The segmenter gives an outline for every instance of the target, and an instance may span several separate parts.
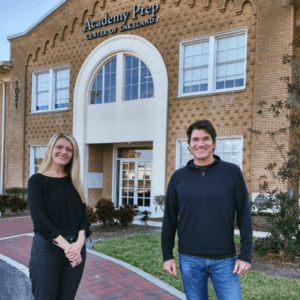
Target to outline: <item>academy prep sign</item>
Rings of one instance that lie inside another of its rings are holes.
[[[154,23],[159,22],[159,17],[156,18],[156,13],[159,9],[159,4],[155,4],[143,7],[135,4],[132,8],[132,19],[136,20],[138,15],[144,16],[145,15],[151,15],[151,17],[145,20],[141,21],[132,22],[127,24],[131,12],[130,11],[119,14],[113,16],[109,16],[106,12],[104,18],[94,21],[90,21],[90,19],[87,19],[85,26],[83,30],[84,32],[91,31],[97,28],[104,27],[108,25],[120,22],[124,22],[122,25],[111,28],[108,30],[104,29],[93,33],[88,33],[85,38],[88,40],[103,36],[110,34],[108,33],[113,34],[117,32],[121,32],[153,24]]]

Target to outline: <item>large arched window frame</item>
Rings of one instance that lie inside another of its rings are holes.
[[[154,84],[151,72],[142,59],[132,53],[120,52],[106,59],[97,70],[92,81],[89,104],[93,104],[112,103],[122,101],[127,101],[154,98]]]

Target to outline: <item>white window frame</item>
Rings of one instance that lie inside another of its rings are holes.
[[[183,97],[195,95],[199,95],[232,91],[241,90],[246,89],[246,75],[247,53],[247,45],[248,35],[247,28],[240,28],[242,29],[231,31],[225,32],[218,34],[204,36],[200,38],[196,38],[180,42],[179,61],[179,76],[178,93],[178,97]],[[245,54],[244,71],[245,69],[244,85],[240,87],[227,88],[221,89],[215,89],[216,79],[216,74],[217,46],[216,39],[224,37],[228,37],[232,35],[240,34],[245,33]],[[201,91],[190,93],[183,93],[183,77],[184,55],[184,47],[187,45],[192,44],[196,42],[201,42],[209,40],[209,49],[208,72],[208,91]]]
[[[188,139],[186,138],[176,139],[176,151],[175,168],[176,170],[180,168],[180,142],[182,141],[186,141],[187,143]],[[216,138],[216,140],[220,139],[224,140],[225,139],[241,139],[242,145],[242,149],[240,165],[241,171],[242,169],[243,162],[242,164],[243,158],[243,136],[241,135],[233,135],[231,136],[220,136]]]
[[[46,113],[54,111],[60,111],[69,110],[69,107],[65,108],[55,108],[55,73],[56,71],[60,71],[65,69],[69,69],[70,72],[70,67],[69,65],[65,65],[63,66],[58,67],[51,69],[41,70],[33,72],[32,75],[32,98],[31,113]],[[49,109],[47,110],[36,110],[36,79],[37,75],[44,74],[49,72]],[[70,90],[70,75],[69,77],[69,92]]]
[[[35,158],[34,154],[35,148],[40,147],[45,147],[46,149],[47,145],[33,145],[31,146],[30,147],[30,162],[29,175],[31,176],[35,174],[35,163],[34,165]]]

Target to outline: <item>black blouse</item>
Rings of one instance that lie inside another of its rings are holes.
[[[44,237],[47,241],[51,241],[59,236],[69,235],[73,234],[77,235],[80,230],[85,230],[85,236],[90,237],[90,225],[86,208],[86,204],[83,203],[79,194],[73,185],[70,175],[60,178],[46,176],[39,173],[32,175],[28,183],[28,199],[31,216],[34,227],[34,232],[39,234]]]

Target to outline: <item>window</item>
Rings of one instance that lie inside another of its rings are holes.
[[[37,173],[38,169],[40,166],[45,155],[46,147],[47,146],[35,146],[30,148],[30,176],[36,173]]]
[[[97,74],[94,80],[91,91],[90,100],[90,104],[112,103],[117,101],[118,95],[124,95],[119,97],[124,101],[136,100],[154,97],[154,88],[153,79],[150,70],[143,61],[134,56],[120,53],[105,64]],[[116,87],[122,87],[119,89]]]
[[[33,73],[32,98],[32,112],[50,111],[63,109],[67,109],[69,106],[69,84],[70,70],[67,68],[61,68],[59,69],[53,69],[41,72]]]
[[[194,41],[185,42],[181,44],[181,52],[179,84],[179,96],[196,94],[209,93],[230,90],[242,89],[245,88],[246,48],[246,42],[247,38],[245,30],[224,35],[213,36]]]
[[[124,86],[125,90],[125,94],[124,101],[146,98],[150,98],[154,96],[153,83],[152,76],[148,68],[143,61],[133,56],[127,55],[125,57],[125,82]]]
[[[233,163],[237,165],[242,169],[242,153],[243,141],[242,137],[217,137],[216,142],[216,146],[214,154],[219,156],[222,160]],[[194,158],[188,149],[188,144],[187,139],[184,140],[177,140],[177,144],[176,151],[177,149],[176,162],[176,169],[182,168],[186,165],[188,161]]]
[[[101,69],[97,75],[92,88],[91,95],[91,104],[106,103],[116,102],[116,58],[114,58],[107,63],[106,63],[104,67]]]

